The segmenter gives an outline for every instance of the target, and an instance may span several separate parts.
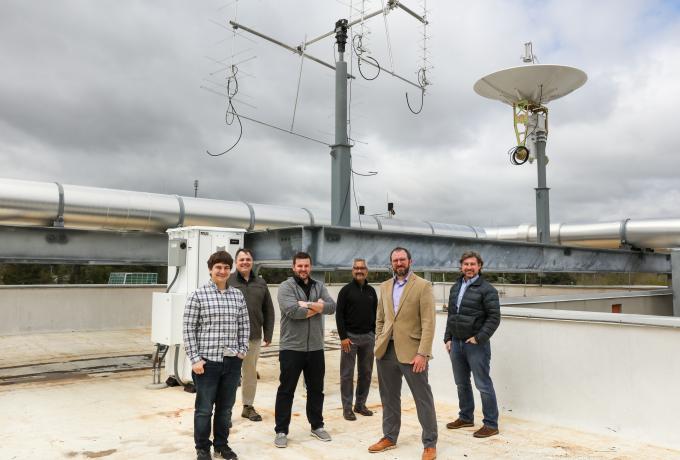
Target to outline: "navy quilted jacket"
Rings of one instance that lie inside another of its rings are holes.
[[[488,341],[500,324],[500,304],[497,290],[479,274],[479,278],[467,288],[461,301],[460,309],[457,309],[456,303],[462,283],[462,276],[452,287],[449,294],[448,315],[444,343],[452,339],[466,340],[473,336],[480,345]]]

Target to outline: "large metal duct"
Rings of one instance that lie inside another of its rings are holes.
[[[23,226],[62,226],[69,228],[96,230],[134,231],[161,233],[170,228],[180,226],[215,226],[255,230],[300,225],[326,224],[325,219],[315,219],[311,212],[303,208],[252,204],[241,202],[177,196],[131,191],[7,179],[0,179],[0,225]]]
[[[8,180],[0,180],[0,224],[5,225],[36,226],[52,226],[59,213],[60,195],[60,188],[54,183]]]
[[[328,225],[330,220],[324,213],[299,207],[270,205],[189,197],[21,180],[0,179],[0,225],[15,226],[61,226],[80,229],[153,232],[160,233],[171,227],[196,225],[241,228],[251,231],[301,225]],[[644,249],[680,248],[680,219],[660,219],[638,220],[626,219],[621,221],[585,224],[551,224],[552,243],[595,248],[614,248],[629,246]],[[484,228],[446,223],[402,220],[379,216],[362,216],[360,221],[353,222],[351,226],[405,233],[519,241],[536,241],[536,226],[525,224],[509,227]]]
[[[69,185],[63,185],[63,214],[64,226],[72,228],[115,230],[155,232],[161,232],[168,228],[177,226],[180,222],[180,206],[176,197],[168,195]]]
[[[644,249],[664,250],[674,248],[680,248],[680,219],[649,219],[641,220],[625,219],[621,221],[597,223],[565,224],[551,224],[551,242],[564,245],[595,248],[611,248],[630,247]],[[486,238],[502,240],[532,242],[536,242],[536,225],[523,224],[519,226],[486,228]]]

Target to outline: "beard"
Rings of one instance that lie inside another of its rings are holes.
[[[410,266],[405,266],[407,267],[400,267],[396,269],[394,269],[394,273],[398,276],[404,276],[409,272]]]

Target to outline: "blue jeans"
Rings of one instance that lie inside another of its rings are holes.
[[[493,383],[490,376],[490,364],[491,352],[490,341],[483,344],[472,344],[453,338],[451,344],[451,350],[450,354],[455,382],[456,383],[460,410],[459,417],[462,421],[474,422],[474,400],[470,378],[471,373],[476,387],[480,393],[484,418],[483,424],[494,429],[498,429],[498,417],[499,413]]]
[[[205,361],[203,374],[192,374],[196,392],[194,423],[194,436],[196,449],[209,450],[211,445],[210,437],[213,406],[215,407],[215,413],[213,421],[213,446],[220,448],[228,445],[229,424],[234,403],[241,372],[242,359],[235,357],[224,357],[223,362]]]

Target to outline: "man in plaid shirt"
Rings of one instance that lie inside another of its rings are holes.
[[[233,262],[231,255],[225,251],[218,251],[210,256],[208,263],[211,281],[199,288],[190,295],[186,304],[183,319],[183,336],[186,353],[192,364],[192,375],[196,391],[194,422],[194,437],[198,460],[211,460],[210,445],[214,446],[215,456],[227,459],[237,459],[237,455],[228,446],[229,423],[241,372],[242,361],[247,352],[250,332],[250,324],[246,302],[240,290],[229,286],[227,282]],[[210,441],[212,406],[216,406],[213,424],[213,442]]]

